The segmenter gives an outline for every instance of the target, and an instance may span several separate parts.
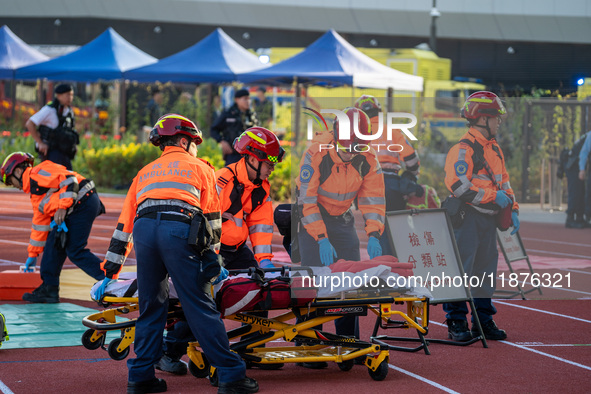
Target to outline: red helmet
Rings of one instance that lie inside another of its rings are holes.
[[[176,114],[166,114],[158,119],[151,132],[149,138],[150,142],[155,146],[159,146],[161,142],[161,137],[166,136],[173,136],[179,134],[184,134],[195,140],[196,144],[198,145],[202,143],[202,133],[191,120],[183,116]]]
[[[362,95],[355,103],[354,107],[360,109],[367,114],[370,119],[378,115],[381,111],[381,106],[378,100],[374,96],[368,95]]]
[[[16,167],[24,162],[28,168],[34,166],[34,158],[31,154],[24,152],[14,152],[7,157],[4,161],[0,170],[0,176],[4,184],[9,185],[8,179],[13,173]]]
[[[350,138],[339,139],[339,126],[338,117],[335,117],[334,124],[334,137],[338,146],[348,149],[352,146],[357,146],[361,141],[354,132],[354,122],[357,121],[357,129],[360,134],[365,135],[371,135],[371,123],[367,114],[358,108],[348,107],[343,110],[349,119],[351,129],[349,134]]]
[[[233,144],[234,149],[241,155],[250,155],[254,157],[259,161],[264,161],[273,164],[281,162],[286,151],[280,146],[279,140],[274,133],[267,129],[262,127],[252,127],[243,132],[240,136],[236,138]]]
[[[461,110],[461,116],[466,119],[470,120],[474,120],[482,116],[495,118],[506,114],[506,110],[498,96],[491,92],[485,91],[480,91],[474,93],[469,96]]]

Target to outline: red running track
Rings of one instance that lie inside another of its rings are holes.
[[[500,342],[490,341],[487,350],[479,342],[467,347],[430,344],[431,355],[390,351],[390,372],[385,381],[377,382],[370,378],[365,367],[355,366],[350,372],[342,372],[332,363],[327,370],[308,370],[288,364],[280,371],[249,370],[248,374],[259,381],[261,392],[311,393],[402,392],[469,392],[488,393],[557,392],[588,393],[591,383],[591,271],[585,260],[589,260],[591,230],[569,230],[560,225],[531,223],[523,223],[520,232],[533,261],[538,256],[552,262],[548,272],[572,273],[574,279],[570,289],[544,289],[545,300],[501,300],[496,302],[498,313],[495,318],[499,326],[507,330],[509,339]],[[124,362],[110,360],[104,350],[89,351],[76,343],[72,347],[0,350],[0,393],[110,393],[125,391],[127,369]],[[0,189],[0,270],[13,269],[26,260],[26,246],[29,236],[31,214],[28,199],[25,195]],[[96,220],[89,242],[90,249],[98,254],[105,253],[123,201],[122,197],[103,197],[108,213]],[[179,377],[157,371],[157,376],[166,378],[171,393],[216,392],[205,379],[196,379],[190,375]],[[439,306],[432,306],[428,338],[445,338],[444,314]],[[361,318],[362,337],[367,339],[373,329],[373,318]],[[412,331],[389,330],[388,335],[416,337]],[[88,307],[97,308],[95,303],[61,299]],[[281,245],[278,236],[273,244]],[[562,296],[570,299],[556,300]]]

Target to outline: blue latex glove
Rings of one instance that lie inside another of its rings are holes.
[[[319,247],[319,253],[321,262],[325,266],[329,266],[334,263],[334,260],[337,256],[336,252],[334,248],[328,239],[329,238],[324,238],[318,241]]]
[[[512,201],[505,191],[499,190],[496,194],[495,203],[502,208],[504,208],[511,203],[512,203]]]
[[[105,278],[97,290],[96,289],[95,298],[97,300],[101,300],[103,297],[107,286],[112,283],[116,281],[115,279]]]
[[[36,265],[37,259],[37,257],[28,257],[25,264],[24,272],[33,272]]]
[[[58,232],[62,231],[64,232],[68,232],[68,229],[65,223],[65,221],[63,222],[59,225],[56,224],[54,220],[52,220],[50,224],[50,228],[52,229],[57,226],[57,230]]]
[[[219,276],[217,277],[213,283],[215,285],[219,283],[228,277],[229,273],[228,270],[223,267],[221,267],[221,270]]]
[[[369,255],[370,259],[372,259],[376,257],[382,256],[382,249],[381,245],[376,237],[371,236],[369,239],[367,247],[367,251]]]
[[[274,264],[272,263],[270,259],[264,259],[259,262],[259,267],[262,268],[275,268]]]
[[[520,223],[518,217],[518,213],[514,211],[513,211],[511,215],[514,229],[511,233],[511,235],[513,235],[518,231],[520,227]]]

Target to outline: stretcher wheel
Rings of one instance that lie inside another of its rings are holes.
[[[388,373],[389,367],[387,360],[383,360],[379,365],[375,371],[368,369],[369,374],[372,379],[376,381],[381,381],[385,379]]]
[[[355,364],[355,360],[353,359],[349,360],[348,360],[341,362],[343,363],[337,363],[337,365],[341,371],[345,371],[343,372],[349,371],[353,368]]]
[[[108,353],[109,355],[113,360],[120,361],[126,358],[130,352],[130,348],[128,347],[121,351],[121,352],[117,349],[123,338],[116,338],[109,343],[108,348]]]
[[[204,356],[203,359],[205,365],[203,369],[201,369],[191,360],[189,360],[188,368],[190,373],[195,377],[198,378],[203,378],[208,377],[210,370],[210,365],[208,361]]]
[[[105,336],[103,335],[97,340],[94,342],[91,341],[91,337],[92,337],[95,331],[95,330],[91,329],[87,329],[83,334],[81,340],[83,346],[87,349],[91,350],[95,350],[102,346],[104,342]]]

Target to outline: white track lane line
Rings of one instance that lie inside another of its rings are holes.
[[[584,271],[573,269],[565,268],[560,268],[559,270],[563,271],[572,272],[578,273],[591,275],[591,272]]]
[[[555,252],[544,250],[528,249],[527,252],[532,252],[541,253],[559,256],[563,256],[577,258],[584,259],[588,260],[591,259],[591,255],[585,255],[571,254],[567,253]]]
[[[542,352],[538,350],[529,348],[527,347],[503,340],[504,341],[499,341],[499,342],[522,349],[538,354],[544,356],[569,364],[585,369],[591,371],[591,367],[578,363],[550,354]]]
[[[591,293],[589,292],[585,292],[580,290],[576,290],[568,288],[562,287],[542,287],[542,289],[548,289],[564,291],[578,293],[587,295],[591,295]],[[526,281],[527,282],[520,282],[522,281],[518,282],[523,286],[524,284],[531,285],[532,287],[536,287],[530,282]],[[510,282],[511,280],[512,279],[504,278],[504,282]],[[501,277],[497,275],[497,279],[501,279]]]
[[[550,240],[546,240],[534,238],[523,237],[522,240],[527,240],[546,243],[551,243],[558,244],[575,246],[586,247],[591,247],[591,244],[585,244],[570,242],[560,241]]]
[[[14,394],[14,392],[0,380],[0,391],[4,394]]]
[[[459,394],[459,393],[449,388],[421,376],[395,366],[391,364],[388,364],[390,369],[392,369],[407,375],[437,388],[445,392],[455,394]]]
[[[510,306],[524,309],[533,311],[547,314],[570,319],[586,323],[591,323],[591,321],[589,320],[579,318],[562,314],[557,313],[543,310],[529,307],[527,307],[520,305],[516,305],[505,301],[501,301],[495,300],[494,303],[497,304],[507,305]]]

